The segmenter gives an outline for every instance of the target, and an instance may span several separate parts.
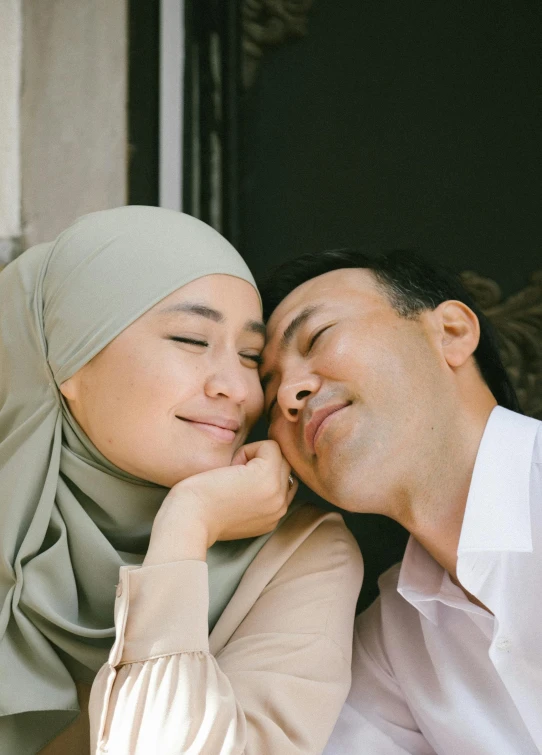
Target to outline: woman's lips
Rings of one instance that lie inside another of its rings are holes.
[[[206,433],[215,439],[221,442],[231,444],[236,438],[240,426],[237,421],[224,418],[219,418],[191,419],[179,416],[176,418],[188,423],[194,428]]]

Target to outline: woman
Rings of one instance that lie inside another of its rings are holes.
[[[91,701],[93,753],[308,753],[322,750],[349,688],[350,636],[362,569],[357,549],[338,516],[295,505],[285,514],[295,489],[289,487],[289,467],[272,441],[242,446],[263,405],[256,369],[263,340],[259,298],[247,267],[231,246],[217,233],[194,218],[158,208],[129,207],[85,215],[52,243],[29,250],[0,274],[0,530],[2,607],[0,629],[0,751],[5,755],[88,753],[88,686],[101,666]],[[116,642],[113,614],[116,582]]]

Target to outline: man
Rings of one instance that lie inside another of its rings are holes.
[[[385,514],[405,526],[411,534],[403,562],[380,577],[380,598],[357,620],[354,645],[352,690],[326,750],[327,755],[352,754],[531,755],[542,750],[542,423],[519,414],[516,397],[500,360],[489,326],[454,275],[433,267],[410,253],[398,252],[377,258],[342,251],[287,262],[262,291],[269,317],[262,375],[271,434],[300,478],[325,499],[349,511]]]

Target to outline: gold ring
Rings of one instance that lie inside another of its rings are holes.
[[[289,490],[293,487],[295,479],[293,475],[290,473],[288,477],[288,488]]]

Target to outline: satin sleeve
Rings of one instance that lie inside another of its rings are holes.
[[[203,561],[184,561],[156,566],[122,569],[116,606],[116,641],[107,664],[100,670],[93,686],[90,704],[92,755],[130,755],[202,753],[211,755],[314,755],[322,752],[350,688],[352,635],[356,601],[362,581],[362,563],[359,549],[340,517],[324,519],[272,576],[225,646],[214,656],[210,654],[207,625],[208,597],[207,566]]]

